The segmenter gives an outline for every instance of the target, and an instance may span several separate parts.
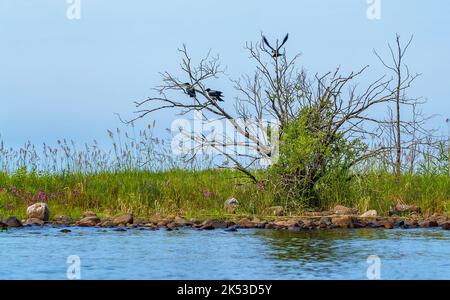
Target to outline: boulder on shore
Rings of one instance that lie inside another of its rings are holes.
[[[19,221],[16,217],[12,216],[10,217],[5,220],[5,225],[6,223],[8,227],[21,227],[23,226],[20,220]]]
[[[354,220],[353,219],[351,216],[342,216],[340,217],[335,217],[331,219],[332,224],[340,228],[351,228]]]
[[[113,219],[114,226],[122,225],[133,224],[133,214],[125,214],[120,216],[119,216]]]
[[[397,203],[395,207],[389,212],[392,214],[412,213],[419,213],[421,212],[421,208],[419,206],[413,205],[403,204]]]
[[[358,210],[351,208],[346,207],[341,205],[338,205],[334,207],[332,211],[334,214],[341,215],[353,215],[358,214]]]
[[[42,226],[46,223],[43,220],[35,218],[30,218],[25,221],[25,225],[35,225]]]
[[[360,217],[365,218],[377,217],[377,211],[375,210],[370,210],[366,212],[361,215]]]
[[[112,227],[116,226],[114,222],[112,220],[108,219],[103,219],[99,225],[102,227]]]
[[[248,218],[243,218],[238,222],[239,228],[245,228],[250,229],[248,228],[253,228],[257,227],[257,223],[249,220]]]
[[[438,227],[439,226],[438,222],[437,222],[433,220],[424,220],[419,223],[419,227],[426,228]]]
[[[448,220],[447,216],[443,214],[439,214],[435,213],[428,219],[431,221],[433,221],[437,222],[438,225],[441,226],[448,221]]]
[[[94,216],[88,216],[90,217],[86,217],[78,221],[76,224],[78,226],[86,227],[97,226],[101,221],[98,217]]]
[[[218,220],[205,220],[201,225],[200,229],[208,230],[215,229],[223,229],[228,227],[228,223],[226,221]]]
[[[443,224],[442,227],[444,230],[450,230],[450,222],[447,222]]]
[[[180,227],[191,226],[193,223],[189,221],[182,217],[178,216],[174,219],[173,223],[178,227]]]
[[[52,219],[54,224],[61,225],[70,225],[72,222],[71,218],[65,215],[59,215],[53,218]]]
[[[237,199],[235,198],[230,198],[225,201],[224,206],[225,210],[230,213],[235,213],[235,212],[239,206],[239,203]]]
[[[29,219],[38,219],[44,221],[48,221],[50,212],[47,204],[42,202],[40,202],[32,205],[28,207],[26,212],[28,220]]]
[[[8,225],[2,221],[0,219],[0,229],[7,229]]]

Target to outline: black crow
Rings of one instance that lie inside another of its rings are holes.
[[[267,39],[264,35],[262,36],[264,44],[265,44],[271,49],[273,56],[274,57],[276,58],[283,55],[283,54],[280,53],[280,50],[287,41],[288,39],[288,35],[290,34],[286,34],[286,35],[283,40],[281,44],[281,45],[278,46],[278,40],[277,43],[277,47],[276,49],[272,47],[269,43]]]
[[[223,96],[221,91],[212,90],[209,88],[207,88],[206,91],[211,98],[219,101],[225,101],[222,98]]]
[[[181,85],[185,88],[185,93],[189,95],[191,98],[195,98],[196,96],[196,91],[193,86],[189,83],[185,83]]]

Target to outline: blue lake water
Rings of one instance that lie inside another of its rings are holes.
[[[240,230],[236,232],[185,230],[171,231],[161,230],[157,231],[130,229],[125,232],[96,228],[70,228],[71,233],[60,233],[61,228],[43,227],[32,227],[0,232],[0,279],[67,279],[67,257],[74,254],[80,257],[81,279],[367,279],[368,256],[377,255],[380,259],[381,279],[450,279],[450,232],[439,229],[388,230],[371,229],[314,231],[294,233],[266,230]]]

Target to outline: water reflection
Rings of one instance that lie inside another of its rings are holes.
[[[360,242],[364,240],[369,240],[386,239],[388,236],[385,231],[370,229],[361,229],[357,230],[328,230],[320,231],[316,230],[295,232],[281,231],[258,231],[254,234],[263,239],[271,249],[270,253],[274,259],[282,260],[303,261],[332,261],[337,259],[342,255],[341,248],[343,242],[350,242],[356,240]],[[348,255],[348,252],[343,255]]]
[[[83,259],[83,279],[286,279],[366,279],[367,260],[368,255],[379,255],[382,261],[382,279],[405,279],[450,278],[449,247],[450,232],[437,229],[384,230],[380,229],[332,230],[321,231],[317,230],[296,232],[261,230],[240,230],[236,232],[183,230],[171,231],[161,230],[157,231],[130,229],[120,232],[109,229],[70,227],[71,233],[61,233],[59,228],[45,228],[35,227],[7,231],[0,234],[0,279],[65,279],[68,255],[77,254]],[[35,262],[36,253],[45,254],[46,260]]]

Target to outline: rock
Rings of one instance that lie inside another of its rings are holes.
[[[251,221],[253,224],[255,228],[265,228],[265,226],[267,223],[267,221],[263,221],[256,217],[254,217]]]
[[[366,212],[361,215],[360,217],[363,218],[377,217],[377,211],[375,210],[370,210]]]
[[[26,220],[25,225],[35,225],[42,226],[46,223],[43,220],[35,218],[30,218]]]
[[[101,227],[114,227],[115,225],[115,224],[112,220],[108,219],[104,219],[106,220],[102,220],[100,224]]]
[[[21,227],[23,226],[20,220],[19,221],[16,217],[12,216],[8,218],[3,222],[9,227]]]
[[[442,226],[443,229],[446,230],[450,230],[450,222],[445,222]]]
[[[268,223],[265,225],[265,229],[276,229],[276,225],[273,223]]]
[[[0,230],[6,230],[8,227],[8,225],[0,220]]]
[[[60,232],[63,233],[69,233],[72,231],[68,229],[61,229]]]
[[[331,215],[334,213],[331,211],[308,211],[303,213],[304,216],[314,217],[327,216]]]
[[[177,216],[174,220],[173,222],[177,225],[176,226],[180,227],[191,226],[192,224],[193,223],[181,217]]]
[[[332,218],[331,222],[335,225],[340,228],[351,228],[353,223],[353,218],[350,216],[342,216],[340,217],[336,217]]]
[[[341,215],[351,215],[358,214],[358,211],[355,209],[350,208],[340,205],[336,205],[338,206],[335,206],[333,210],[332,210],[334,214]]]
[[[114,229],[113,230],[113,231],[124,232],[128,231],[124,228],[116,228]]]
[[[167,229],[176,230],[177,228],[177,224],[173,222],[171,222],[166,225]]]
[[[91,217],[97,217],[97,214],[95,212],[91,211],[85,211],[82,216],[84,217],[82,218]]]
[[[226,228],[225,231],[230,232],[236,232],[237,231],[237,227],[238,226],[234,225],[233,226]]]
[[[292,226],[299,226],[298,221],[296,220],[291,219],[287,220],[278,220],[273,223],[275,227],[275,228],[286,229]]]
[[[434,221],[438,223],[439,226],[441,226],[448,221],[448,217],[442,214],[433,214],[429,219],[430,221]]]
[[[198,224],[196,225],[203,223],[199,220],[194,218],[192,218],[188,221],[191,222],[193,224]]]
[[[332,219],[329,217],[322,217],[319,222],[319,226],[322,225],[322,226],[325,225],[325,229],[328,225],[329,227],[332,223]]]
[[[89,216],[79,220],[76,224],[77,226],[88,227],[96,226],[100,224],[101,220],[96,216]]]
[[[367,227],[367,224],[357,221],[355,223],[355,219],[354,221],[350,226],[350,228],[363,228]]]
[[[206,220],[201,224],[200,229],[210,230],[215,229],[227,228],[228,227],[228,223],[226,221],[216,220]]]
[[[265,208],[265,212],[267,215],[276,216],[280,216],[284,215],[284,208],[281,206],[273,206],[266,209]]]
[[[238,224],[239,226],[239,228],[253,228],[257,227],[257,224],[255,222],[251,221],[247,218],[244,218],[240,220]]]
[[[391,222],[385,222],[381,225],[386,229],[392,229],[394,228],[394,224]]]
[[[38,219],[44,221],[48,221],[49,217],[49,209],[46,203],[39,202],[41,203],[36,203],[28,207],[26,212],[28,220],[29,219]]]
[[[125,225],[134,223],[133,222],[133,214],[126,214],[119,216],[113,219],[114,226]]]
[[[288,229],[292,227],[300,227],[300,225],[301,225],[301,228],[306,229],[313,229],[319,226],[318,225],[318,224],[314,222],[314,220],[309,219],[305,219],[301,221],[301,224],[296,224],[293,224],[288,227]]]
[[[412,220],[408,222],[407,225],[408,228],[415,228],[419,227],[419,224],[417,220]]]
[[[164,227],[172,221],[167,219],[163,219],[161,220],[160,220],[156,222],[156,226],[159,228]]]
[[[229,213],[235,213],[238,207],[239,207],[239,203],[237,199],[233,198],[230,198],[225,201],[224,206],[225,210]]]
[[[420,213],[421,210],[420,207],[413,205],[409,205],[397,203],[393,211],[390,212],[394,214],[397,213]]]
[[[138,218],[134,217],[133,219],[133,223],[131,224],[138,226],[142,226],[147,223],[148,223],[148,220],[142,219],[143,218]]]
[[[52,219],[54,224],[63,225],[68,225],[72,224],[72,219],[65,215],[59,215]]]
[[[419,223],[419,227],[426,228],[437,227],[439,226],[437,222],[436,221],[424,220],[420,222]]]

